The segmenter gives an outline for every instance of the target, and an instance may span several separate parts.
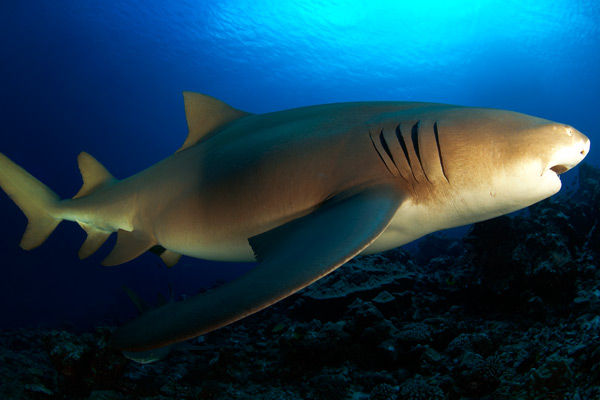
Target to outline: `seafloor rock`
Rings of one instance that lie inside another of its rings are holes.
[[[491,354],[494,346],[488,335],[484,332],[480,333],[469,333],[471,334],[463,333],[458,336],[449,343],[446,349],[446,353],[451,356],[460,356],[466,352],[471,352],[486,356]]]
[[[22,329],[12,331],[0,332],[0,398],[5,399],[50,399],[56,396],[58,374],[52,365],[46,353],[41,350],[41,337],[40,332]]]
[[[377,385],[371,392],[370,395],[369,400],[393,400],[397,398],[398,388],[388,384],[385,383]]]
[[[493,393],[499,385],[503,369],[503,367],[497,358],[493,357],[486,359],[477,353],[465,352],[461,357],[460,362],[453,369],[454,379],[460,393],[468,397],[481,397]]]
[[[97,390],[99,391],[94,391],[89,394],[88,400],[122,400],[126,398],[123,394],[110,390]]]
[[[67,377],[71,377],[79,375],[85,372],[89,367],[90,361],[93,354],[93,350],[88,343],[90,341],[88,336],[77,336],[64,331],[51,331],[45,336],[48,354],[58,372]]]
[[[312,389],[310,398],[329,400],[341,400],[345,399],[349,388],[350,378],[349,380],[347,368],[343,367],[337,369],[329,368],[325,368],[317,375],[309,379],[309,384]]]
[[[0,398],[13,399],[242,399],[289,400],[312,399],[366,400],[475,399],[513,400],[526,399],[600,399],[600,170],[585,165],[580,167],[580,191],[558,195],[523,212],[475,225],[463,240],[433,236],[420,244],[415,257],[400,249],[356,259],[303,291],[258,314],[194,340],[191,346],[176,347],[166,360],[141,366],[125,359],[105,345],[112,329],[105,328],[79,335],[65,330],[24,330],[0,332]]]
[[[398,396],[398,400],[443,400],[445,396],[442,390],[436,385],[418,375],[404,382],[400,387]]]

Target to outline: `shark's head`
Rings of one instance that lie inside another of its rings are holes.
[[[468,108],[454,108],[446,111],[437,123],[441,156],[451,185],[456,196],[454,201],[465,207],[466,213],[476,210],[483,215],[474,215],[474,220],[491,217],[520,209],[555,194],[561,187],[560,175],[577,165],[589,153],[590,141],[586,136],[570,126],[514,112],[488,109]]]

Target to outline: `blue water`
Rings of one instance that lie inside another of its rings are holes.
[[[600,109],[600,3],[592,0],[450,1],[429,0],[401,1],[259,1],[255,0],[205,1],[26,1],[7,0],[0,2],[0,150],[66,198],[75,194],[81,183],[75,159],[81,150],[89,151],[119,178],[128,176],[172,153],[184,141],[186,130],[181,90],[192,90],[210,94],[246,111],[261,112],[335,101],[370,100],[418,100],[510,109],[571,124],[592,138],[592,150],[587,162],[600,163],[593,144],[600,135],[597,116]],[[149,298],[172,282],[176,293],[191,293],[203,286],[239,273],[245,266],[212,263],[186,258],[169,272],[152,254],[118,267],[104,268],[98,264],[110,245],[89,260],[78,261],[76,254],[85,234],[74,224],[64,223],[41,248],[28,253],[17,248],[26,220],[3,193],[0,197],[0,244],[2,272],[0,283],[0,326],[58,325],[67,321],[79,327],[133,314],[133,309],[119,286],[126,284]]]

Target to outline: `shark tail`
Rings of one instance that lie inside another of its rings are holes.
[[[42,244],[62,220],[58,215],[58,204],[60,200],[59,196],[42,183],[0,152],[0,186],[24,213],[28,220],[28,224],[20,244],[23,249],[30,250]]]

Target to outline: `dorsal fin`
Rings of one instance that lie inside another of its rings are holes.
[[[85,196],[105,185],[116,180],[108,171],[104,166],[99,163],[96,159],[86,152],[81,152],[78,156],[78,164],[83,181],[83,185],[77,194],[73,198],[77,198]]]
[[[249,115],[249,113],[236,109],[221,101],[209,96],[184,90],[183,94],[187,121],[189,132],[187,137],[183,145],[178,151],[186,149],[196,144],[207,134],[228,123],[239,118]]]

